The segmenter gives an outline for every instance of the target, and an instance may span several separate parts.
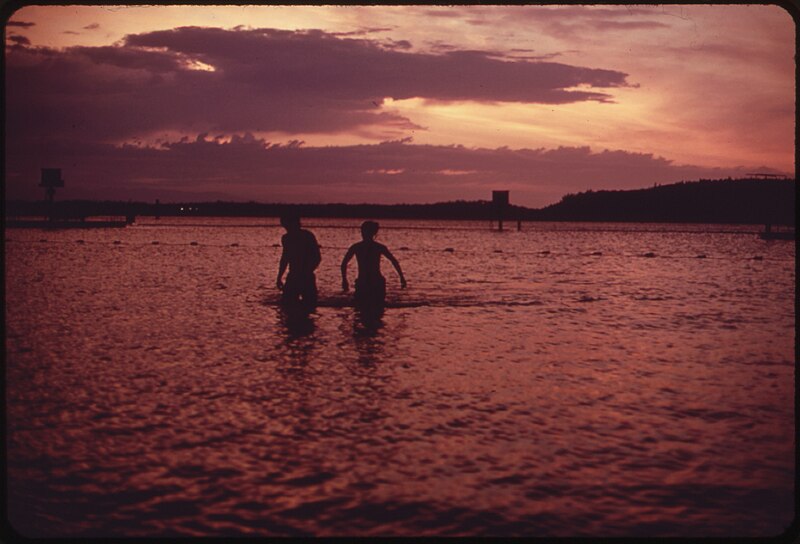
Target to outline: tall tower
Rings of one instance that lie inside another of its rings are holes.
[[[61,169],[49,168],[41,168],[41,181],[39,186],[45,188],[48,205],[48,218],[52,220],[52,215],[55,191],[56,187],[64,187],[64,181],[61,177]]]

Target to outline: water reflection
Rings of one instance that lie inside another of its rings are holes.
[[[270,285],[257,292],[264,257],[256,229],[208,230],[209,247],[200,252],[186,243],[184,231],[164,228],[158,252],[150,244],[152,232],[127,228],[122,247],[98,236],[96,244],[40,243],[40,233],[14,233],[31,241],[7,243],[7,403],[9,520],[32,536],[162,536],[171,530],[206,536],[482,534],[753,535],[777,533],[793,513],[794,445],[793,408],[795,247],[762,244],[730,233],[666,238],[656,233],[565,233],[540,230],[496,238],[482,232],[447,231],[456,254],[421,250],[442,247],[442,231],[398,230],[395,243],[421,249],[404,253],[416,288],[390,297],[383,316],[360,315],[344,295],[323,297],[317,313],[297,318],[279,307],[279,293]],[[350,231],[333,227],[319,233],[326,246],[345,247]],[[338,283],[337,267],[322,266],[319,284],[332,293]],[[186,269],[210,280],[186,282]],[[230,242],[242,241],[232,261]],[[649,250],[660,259],[640,259]]]
[[[282,306],[277,309],[278,317],[278,322],[283,330],[284,336],[290,339],[311,336],[314,332],[316,327],[314,317],[310,314],[304,311],[299,311],[291,307],[286,307]]]
[[[382,319],[374,319],[370,318],[366,319],[362,316],[356,313],[353,325],[353,335],[359,366],[364,367],[371,368],[387,358],[385,338],[381,330],[384,326]]]
[[[316,333],[315,315],[302,312],[292,312],[283,307],[277,307],[276,312],[276,324],[280,333],[278,342],[276,346],[277,364],[277,371],[282,374],[290,374],[298,377],[305,378],[310,364],[319,353],[320,341]]]
[[[384,326],[383,318],[384,314],[383,308],[377,308],[373,309],[356,309],[354,313],[354,336],[359,337],[365,336],[370,337],[375,337]]]

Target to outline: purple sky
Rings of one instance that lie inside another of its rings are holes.
[[[114,23],[92,12],[61,30],[61,38],[78,40],[60,43],[35,32],[40,27],[53,24],[46,8],[19,10],[6,28],[7,198],[42,198],[38,182],[40,167],[61,167],[66,183],[58,198],[233,200],[272,202],[423,202],[489,198],[492,189],[510,189],[513,203],[539,207],[557,201],[563,194],[590,189],[636,188],[704,177],[736,177],[752,171],[794,173],[791,141],[781,141],[793,112],[793,86],[780,79],[783,63],[770,71],[786,90],[768,95],[747,89],[719,88],[720,96],[704,96],[706,104],[692,105],[698,96],[670,87],[663,75],[652,82],[653,66],[675,71],[675,80],[730,77],[696,63],[676,68],[676,55],[669,52],[642,68],[641,61],[623,63],[612,54],[581,55],[562,47],[589,48],[591,39],[578,33],[573,21],[593,21],[594,38],[611,33],[618,54],[642,32],[669,31],[674,22],[648,11],[626,18],[623,8],[586,9],[570,8],[525,11],[551,34],[539,47],[523,47],[539,35],[518,30],[505,44],[458,43],[453,30],[429,31],[427,42],[411,27],[414,12],[376,28],[334,21],[325,29],[197,25],[160,28],[145,22],[108,42],[87,39]],[[741,43],[722,38],[704,45],[704,54],[728,58],[736,52],[742,69],[762,63],[764,49],[779,47],[768,41]],[[435,19],[478,29],[499,24],[489,17],[484,25],[467,10],[437,9]],[[664,92],[699,115],[685,118],[686,110],[664,113]],[[752,139],[737,135],[746,120],[772,136]],[[750,102],[755,110],[736,109]]]

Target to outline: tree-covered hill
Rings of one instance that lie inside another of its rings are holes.
[[[795,224],[795,180],[781,180],[740,179],[736,180],[704,180],[666,185],[637,190],[615,191],[591,191],[567,195],[558,203],[538,210],[537,217],[544,220],[598,221],[681,222],[762,224],[769,222],[775,224]]]

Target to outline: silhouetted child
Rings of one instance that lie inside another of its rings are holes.
[[[355,254],[358,267],[358,276],[355,282],[355,290],[354,299],[357,307],[383,307],[386,291],[385,280],[380,271],[380,259],[383,255],[392,263],[400,278],[401,288],[405,288],[407,284],[399,263],[386,246],[374,240],[379,228],[378,222],[366,221],[361,225],[362,240],[352,245],[344,256],[341,266],[342,278],[342,289],[346,292],[349,288],[347,277],[347,265]]]
[[[317,303],[317,290],[314,272],[321,260],[319,246],[315,237],[310,231],[300,228],[300,217],[292,215],[281,216],[280,223],[287,230],[281,240],[283,249],[280,261],[277,280],[277,288],[283,290],[281,299],[284,304],[294,304],[302,301],[304,308],[308,311],[314,310]],[[282,278],[288,266],[289,271],[284,285]]]

